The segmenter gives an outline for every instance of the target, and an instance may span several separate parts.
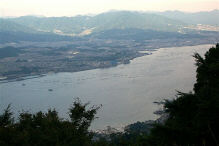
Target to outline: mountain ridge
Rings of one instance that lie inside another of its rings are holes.
[[[163,31],[177,31],[187,24],[178,20],[174,20],[166,17],[155,14],[146,13],[142,13],[129,11],[118,11],[116,12],[108,12],[93,16],[86,16],[64,17],[41,17],[25,16],[14,18],[10,18],[6,19],[18,24],[26,26],[37,31],[57,33],[58,34],[70,34],[73,36],[87,31],[88,35],[92,32],[99,32],[103,30],[116,29],[132,28],[145,29],[149,29]]]

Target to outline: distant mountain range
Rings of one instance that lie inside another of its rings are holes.
[[[103,13],[93,16],[86,16],[64,17],[48,17],[26,16],[19,17],[13,18],[0,18],[0,37],[5,40],[10,39],[21,40],[25,40],[25,35],[30,41],[31,39],[36,40],[39,36],[43,41],[43,38],[48,38],[45,40],[52,40],[54,36],[56,39],[61,40],[68,38],[66,36],[82,36],[111,37],[119,37],[130,35],[132,35],[128,37],[131,38],[137,34],[141,36],[147,32],[151,36],[159,36],[157,37],[166,36],[178,36],[177,32],[178,33],[183,34],[194,31],[188,27],[191,25],[195,25],[199,24],[212,25],[212,27],[219,27],[219,10],[216,10],[208,12],[188,13],[177,11],[155,12],[144,12],[122,11],[115,11]],[[162,32],[169,32],[169,35],[163,35]],[[6,34],[9,34],[6,38],[1,37]]]
[[[26,26],[22,24],[16,23],[13,21],[9,19],[4,19],[0,18],[0,32],[6,31],[17,32],[22,32],[33,33],[37,33],[37,31]]]
[[[178,11],[170,11],[155,13],[159,15],[160,15],[173,19],[183,21],[184,23],[191,24],[199,24],[214,25],[219,26],[219,10],[212,10],[214,11],[204,12],[189,13]]]
[[[176,20],[159,15],[155,14],[124,11],[118,11],[114,12],[110,12],[104,13],[94,16],[87,16],[65,17],[43,17],[25,16],[16,18],[12,18],[6,19],[17,24],[25,26],[32,29],[36,31],[46,32],[50,32],[63,35],[67,35],[71,36],[78,35],[85,35],[89,34],[93,32],[97,32],[112,29],[125,29],[130,28],[147,29],[163,31],[176,31],[181,28],[186,24],[178,20]]]

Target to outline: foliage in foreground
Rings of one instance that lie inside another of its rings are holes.
[[[197,68],[197,81],[194,87],[194,93],[179,93],[177,98],[171,101],[166,101],[164,105],[164,112],[168,114],[169,116],[164,125],[157,125],[151,132],[151,134],[148,138],[148,143],[155,146],[158,145],[168,146],[172,145],[176,145],[209,146],[219,146],[219,44],[217,44],[216,47],[211,47],[207,53],[206,51],[205,58],[202,58],[199,54],[195,53],[196,64]]]
[[[73,102],[73,106],[69,110],[69,114],[70,120],[64,120],[59,117],[57,111],[49,109],[47,113],[39,112],[35,113],[37,114],[33,114],[26,112],[20,113],[18,120],[15,123],[12,117],[12,113],[10,111],[10,106],[6,109],[2,115],[0,115],[0,146],[8,146],[6,145],[14,146],[31,146],[29,145],[36,146],[75,146],[90,145],[92,137],[92,134],[88,130],[91,123],[94,119],[97,111],[100,107],[99,106],[95,107],[87,108],[88,104],[82,104],[79,99],[78,99]]]

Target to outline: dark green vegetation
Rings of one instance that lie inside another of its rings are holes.
[[[39,112],[35,114],[31,114],[27,112],[22,112],[17,120],[13,121],[12,114],[8,107],[0,116],[0,144],[3,145],[78,145],[113,146],[119,145],[148,146],[218,146],[219,138],[219,55],[219,43],[214,47],[210,48],[203,59],[199,54],[193,54],[196,60],[197,70],[197,81],[194,86],[194,92],[186,93],[179,92],[174,100],[166,100],[162,102],[163,106],[163,110],[156,112],[162,116],[157,121],[139,122],[130,125],[126,127],[124,133],[97,134],[89,132],[88,129],[95,116],[96,113],[99,107],[94,107],[87,109],[88,104],[83,104],[76,100],[73,104],[69,111],[70,120],[64,120],[59,118],[57,112],[54,110],[50,110],[46,113]]]
[[[88,109],[88,104],[82,104],[78,99],[73,102],[73,106],[69,109],[69,114],[70,120],[66,120],[59,118],[57,111],[53,110],[49,110],[45,113],[40,112],[33,114],[26,112],[22,112],[19,116],[17,121],[15,122],[10,111],[10,106],[6,109],[2,115],[0,115],[0,146],[31,146],[29,145],[37,146],[68,146],[72,145],[78,146],[89,145],[91,144],[92,134],[88,130],[91,123],[95,118],[95,114],[100,107],[92,107]]]

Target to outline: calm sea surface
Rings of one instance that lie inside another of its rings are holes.
[[[84,102],[89,102],[93,105],[103,105],[97,115],[99,118],[95,120],[92,126],[93,129],[102,129],[109,125],[114,127],[118,127],[138,121],[143,121],[158,118],[152,113],[160,108],[160,107],[152,102],[156,101],[160,101],[163,99],[169,99],[174,98],[177,90],[184,92],[191,91],[196,80],[195,73],[196,68],[194,64],[195,62],[192,56],[195,51],[203,55],[212,45],[201,45],[197,46],[191,46],[167,48],[161,48],[149,55],[137,58],[131,61],[131,63],[127,65],[119,65],[119,66],[106,69],[99,69],[84,71],[73,73],[60,73],[47,75],[43,77],[14,82],[0,83],[0,108],[1,112],[10,102],[12,105],[12,109],[16,116],[21,110],[35,112],[40,110],[45,111],[49,108],[55,108],[63,118],[67,118],[68,109],[75,97],[79,97]],[[50,88],[54,91],[49,91]]]

